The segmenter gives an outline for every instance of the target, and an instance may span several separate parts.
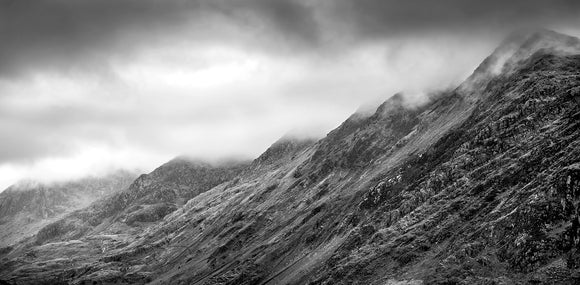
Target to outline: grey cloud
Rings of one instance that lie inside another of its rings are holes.
[[[143,44],[146,33],[153,34],[159,29],[170,29],[183,21],[185,11],[191,11],[175,4],[165,6],[156,1],[95,1],[83,0],[77,1],[17,0],[15,1],[3,1],[0,7],[0,37],[3,43],[0,47],[0,60],[3,64],[0,70],[4,75],[13,75],[28,69],[55,67],[63,71],[74,71],[79,68],[95,70],[105,68],[111,55],[129,55],[135,44]],[[137,31],[140,35],[131,33]]]
[[[312,133],[319,135],[338,124],[366,100],[380,100],[406,87],[429,88],[442,82],[453,83],[472,70],[496,45],[481,35],[501,35],[521,26],[536,25],[550,28],[561,26],[580,27],[580,1],[552,0],[475,1],[461,0],[417,1],[369,0],[66,0],[0,0],[0,172],[3,164],[20,164],[49,158],[73,156],[79,144],[101,144],[112,150],[119,148],[135,152],[127,164],[143,156],[190,154],[207,158],[231,155],[255,156],[279,136],[291,129],[312,127]],[[115,82],[106,77],[98,83],[84,75],[100,75],[124,70],[135,60],[138,69],[155,68],[156,64],[178,69],[179,65],[202,70],[212,67],[211,56],[186,59],[179,45],[183,48],[202,51],[217,45],[239,51],[240,57],[266,58],[267,75],[260,73],[246,81],[272,82],[267,86],[258,84],[221,86],[212,94],[188,96],[196,90],[171,89],[171,85],[155,83],[160,90],[141,90],[139,80],[129,82],[127,89],[120,88],[126,82]],[[38,83],[34,76],[36,72],[45,74],[48,86]],[[72,90],[58,90],[72,82]],[[164,95],[178,92],[181,97]],[[135,100],[123,101],[123,95]],[[151,167],[159,162],[150,160]]]
[[[360,41],[412,33],[420,33],[435,30],[469,31],[474,29],[487,30],[503,30],[525,25],[547,25],[563,23],[578,23],[580,2],[572,0],[543,1],[539,0],[487,1],[444,0],[440,1],[350,0],[323,1],[309,0],[169,0],[165,1],[147,0],[0,0],[0,76],[17,76],[27,72],[50,68],[65,72],[88,70],[92,72],[107,71],[111,61],[130,57],[143,46],[150,46],[163,41],[180,40],[219,42],[232,45],[237,44],[249,45],[255,49],[266,49],[270,52],[295,53],[299,50],[327,48],[332,49],[341,44],[336,39],[348,38]]]
[[[237,40],[238,34],[229,34],[220,26],[225,25],[237,26],[242,31],[262,31],[271,34],[281,33],[287,39],[298,42],[304,37],[304,42],[313,41],[316,35],[311,28],[313,22],[307,9],[297,2],[255,0],[247,1],[171,0],[165,1],[145,0],[0,0],[0,13],[0,75],[7,76],[22,75],[21,73],[40,68],[55,68],[64,72],[74,72],[80,70],[99,71],[106,70],[111,60],[130,56],[142,46],[151,46],[169,40],[221,41],[226,43]]]
[[[547,25],[570,22],[577,23],[580,12],[580,2],[572,0],[557,0],[553,1],[535,0],[525,0],[503,1],[499,0],[479,1],[451,0],[433,1],[411,0],[402,1],[396,0],[338,0],[330,9],[331,17],[342,23],[359,36],[386,36],[412,32],[428,32],[445,30],[449,32],[481,30],[486,31],[501,31],[533,25]]]
[[[248,24],[247,28],[262,30],[267,33],[260,36],[268,36],[280,40],[286,40],[294,44],[311,45],[315,44],[320,40],[319,35],[319,26],[314,11],[315,7],[307,5],[303,2],[288,0],[280,0],[276,1],[266,0],[250,0],[234,1],[223,0],[211,2],[212,6],[218,11],[229,17],[236,23],[244,23]]]

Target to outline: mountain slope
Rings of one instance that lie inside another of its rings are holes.
[[[506,163],[500,164],[507,172],[487,173],[474,179],[473,185],[460,187],[466,177],[453,171],[459,164],[479,172],[481,166],[463,161],[466,157],[456,150],[468,151],[479,143],[493,150],[482,154],[500,156],[510,148],[503,142],[488,146],[483,134],[488,125],[504,132],[494,134],[499,140],[512,134],[512,129],[502,131],[511,121],[527,119],[536,123],[529,125],[527,136],[543,131],[543,126],[552,124],[545,114],[561,110],[553,120],[560,120],[580,110],[569,93],[579,86],[577,57],[539,48],[529,59],[521,63],[519,71],[502,73],[505,76],[493,77],[478,90],[473,88],[467,92],[461,88],[423,108],[408,110],[401,108],[400,98],[394,97],[377,110],[376,114],[355,124],[345,124],[281,170],[285,175],[275,190],[250,190],[243,184],[238,188],[215,191],[220,197],[205,197],[196,202],[197,211],[186,211],[180,216],[172,216],[175,222],[186,220],[198,220],[200,224],[195,228],[206,234],[180,233],[193,241],[173,238],[167,248],[158,251],[159,258],[169,263],[163,270],[173,269],[158,281],[236,284],[242,281],[250,283],[303,283],[313,274],[311,281],[318,283],[369,283],[378,281],[376,277],[385,275],[385,265],[380,258],[383,248],[366,244],[375,238],[376,232],[402,230],[386,236],[387,244],[396,250],[391,278],[406,276],[404,270],[398,272],[396,266],[409,267],[409,277],[437,281],[438,268],[432,269],[435,276],[418,274],[430,267],[420,265],[416,271],[411,267],[423,252],[415,252],[406,248],[425,248],[420,239],[414,244],[406,239],[405,232],[413,227],[413,221],[428,220],[431,216],[419,217],[420,206],[431,198],[436,205],[429,214],[446,218],[449,207],[454,207],[454,199],[470,201],[463,211],[477,216],[478,205],[485,205],[496,198],[477,186],[491,180],[506,188],[511,186],[510,176],[520,175]],[[443,219],[432,224],[442,241],[449,242],[454,220]],[[571,135],[562,132],[578,129],[573,120],[566,119],[554,131],[553,137]],[[513,117],[520,106],[538,94],[554,96],[532,106]],[[518,270],[511,264],[498,259],[498,264],[506,269],[505,276],[491,276],[485,278],[518,278]],[[474,191],[482,191],[478,200],[461,197],[447,198],[447,190],[469,196]],[[576,158],[577,144],[573,144],[562,152],[569,161]],[[537,136],[537,140],[520,147],[529,152],[546,138]],[[170,247],[183,245],[196,249],[188,254]],[[467,239],[452,245],[450,251],[474,241]],[[510,213],[511,207],[497,210],[500,216]],[[573,135],[569,138],[562,137],[563,144],[579,139]],[[478,157],[480,164],[492,158]],[[260,184],[266,187],[268,179],[260,179]],[[428,235],[421,232],[417,237],[428,239]],[[530,164],[521,164],[520,168],[528,170]],[[162,229],[170,230],[171,220]],[[516,158],[527,152],[514,153]],[[265,200],[252,200],[257,196]],[[535,268],[524,263],[523,267]],[[321,265],[316,272],[311,270]],[[439,260],[446,256],[433,258]]]
[[[413,158],[399,168],[395,169],[368,192],[360,204],[360,231],[350,235],[347,244],[354,244],[338,250],[312,280],[314,284],[367,283],[378,275],[390,278],[420,279],[428,283],[473,283],[482,284],[508,282],[550,282],[576,284],[579,280],[577,258],[578,234],[576,202],[578,177],[577,163],[580,152],[579,130],[580,108],[577,99],[580,82],[580,55],[556,55],[542,50],[532,55],[514,73],[496,78],[488,85],[484,96],[471,116],[463,124],[426,152]]]
[[[129,187],[113,195],[97,201],[88,207],[74,212],[59,220],[41,229],[36,238],[36,242],[40,244],[55,240],[69,239],[79,237],[90,233],[125,234],[132,234],[138,232],[141,226],[146,226],[161,219],[166,215],[174,211],[188,200],[221,183],[231,179],[245,168],[245,163],[235,163],[231,166],[215,167],[207,163],[190,160],[186,158],[176,158],[159,167],[149,174],[139,176]]]
[[[174,202],[176,209],[153,222],[136,227],[128,226],[125,214],[134,206],[130,201],[164,202],[164,194],[148,200],[150,184],[146,179],[138,179],[124,196],[114,200],[102,200],[80,213],[113,208],[87,227],[84,213],[75,215],[88,229],[84,231],[66,230],[60,235],[21,244],[2,253],[0,277],[12,282],[43,283],[68,282],[182,284],[392,284],[397,282],[439,284],[578,283],[580,263],[580,226],[578,214],[580,175],[580,51],[577,39],[545,31],[508,40],[483,62],[473,75],[456,89],[434,97],[430,103],[420,107],[407,107],[403,96],[392,96],[370,116],[354,115],[317,143],[284,139],[274,145],[244,170],[192,197],[182,206]],[[172,170],[177,180],[197,177],[192,174]],[[168,185],[162,193],[180,188],[178,183]]]
[[[118,171],[103,177],[89,177],[70,182],[46,184],[29,181],[20,183],[12,186],[0,193],[0,246],[6,246],[15,242],[20,239],[34,234],[42,227],[51,221],[55,220],[72,211],[86,207],[92,202],[127,187],[136,175],[126,171]]]

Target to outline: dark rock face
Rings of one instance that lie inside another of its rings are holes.
[[[424,106],[408,109],[402,96],[394,96],[369,116],[354,115],[325,138],[317,142],[284,139],[276,143],[250,165],[216,168],[180,161],[173,161],[136,180],[127,190],[101,200],[46,227],[33,240],[0,250],[0,279],[12,282],[46,284],[71,283],[238,284],[578,284],[580,280],[580,166],[580,105],[577,100],[580,83],[580,49],[576,49],[579,40],[548,32],[512,38],[486,60],[469,79],[456,89],[440,95]]]
[[[412,109],[406,108],[401,95],[397,94],[378,107],[377,111],[370,117],[362,118],[355,114],[338,128],[330,133],[319,144],[311,158],[302,168],[307,169],[313,179],[325,176],[330,172],[337,169],[344,169],[348,170],[365,168],[376,159],[386,152],[391,152],[404,143],[404,137],[413,132],[420,122],[418,116],[421,112],[422,108]]]

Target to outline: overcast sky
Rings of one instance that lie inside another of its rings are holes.
[[[466,78],[509,32],[520,28],[543,27],[578,36],[580,25],[580,0],[555,0],[481,1],[451,0],[434,1],[352,0],[323,1],[278,0],[0,0],[0,189],[25,178],[48,181],[74,178],[88,174],[100,174],[115,168],[138,168],[146,172],[174,157],[182,154],[209,160],[229,158],[254,158],[287,132],[308,136],[322,137],[362,105],[382,101],[398,91],[404,91],[419,102],[425,92],[452,86]]]

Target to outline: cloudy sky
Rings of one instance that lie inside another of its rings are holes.
[[[0,0],[0,189],[25,178],[49,181],[102,173],[117,168],[135,168],[148,171],[175,156],[183,154],[208,160],[255,157],[277,139],[287,133],[321,137],[363,105],[381,101],[398,91],[404,91],[419,102],[425,92],[452,86],[465,78],[493,50],[506,34],[520,28],[543,27],[578,36],[580,27],[580,0],[557,0],[477,1],[455,0],[430,1],[358,0],[317,1],[310,0]]]

